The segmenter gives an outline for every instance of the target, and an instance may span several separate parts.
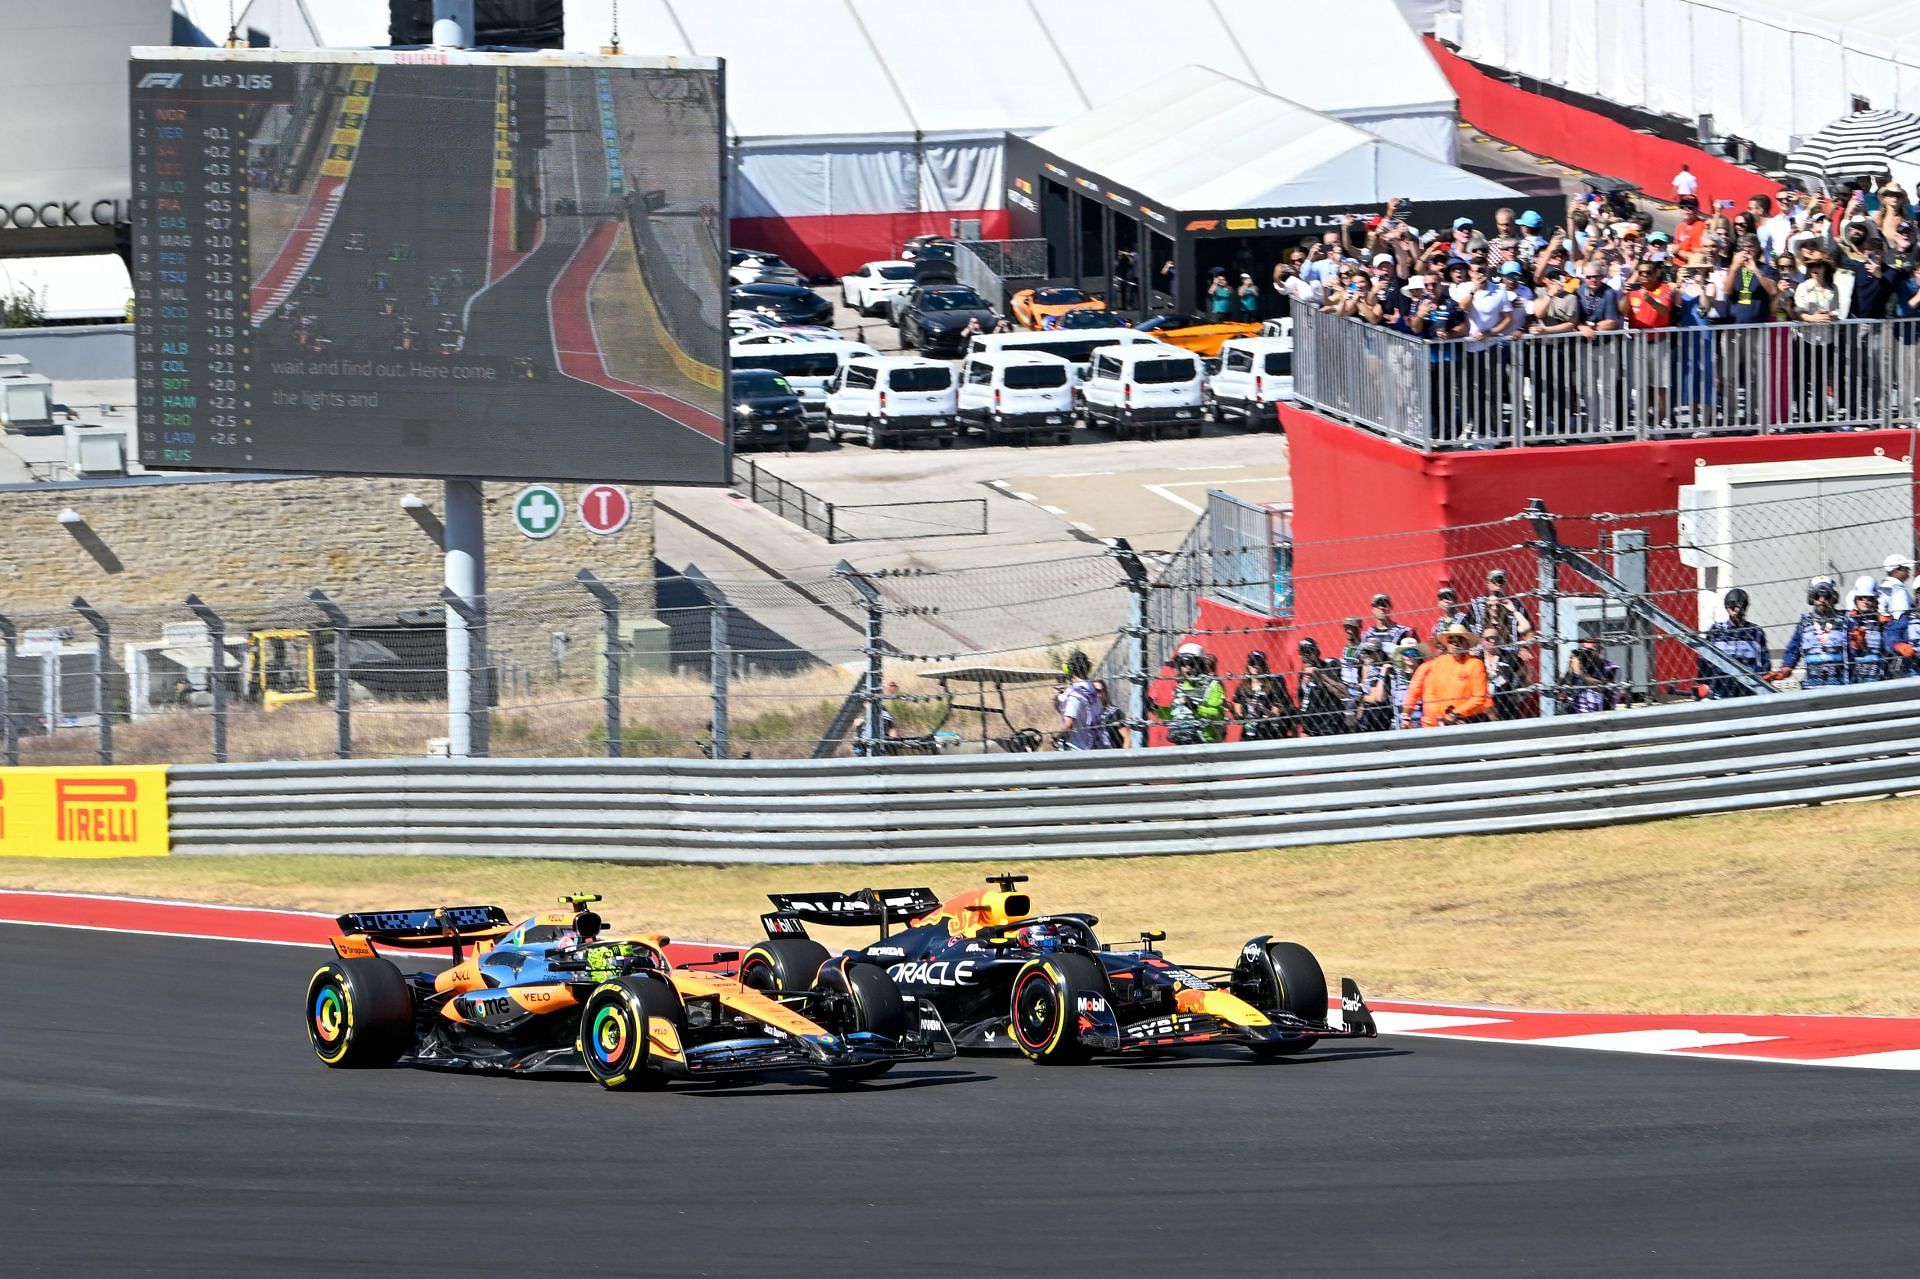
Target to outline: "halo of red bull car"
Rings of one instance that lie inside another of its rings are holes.
[[[1022,875],[998,875],[984,888],[941,900],[926,888],[776,894],[761,921],[765,939],[744,950],[676,949],[664,934],[615,931],[593,908],[597,894],[570,894],[554,909],[514,922],[499,906],[459,906],[348,913],[339,917],[334,958],[315,971],[306,993],[306,1029],[315,1054],[328,1067],[414,1066],[524,1074],[586,1074],[610,1089],[655,1089],[676,1080],[729,1082],[800,1071],[842,1083],[875,1078],[901,1063],[945,1060],[960,1050],[1015,1051],[1044,1065],[1074,1064],[1097,1056],[1164,1053],[1205,1045],[1237,1045],[1259,1059],[1295,1055],[1326,1039],[1372,1038],[1378,1030],[1355,981],[1342,978],[1339,1017],[1332,1017],[1325,976],[1310,950],[1263,935],[1248,940],[1229,966],[1177,965],[1159,950],[1164,933],[1144,931],[1134,945],[1103,944],[1088,913],[1036,914]],[[834,953],[808,933],[808,925],[876,930],[875,940]],[[379,951],[449,950],[451,966],[408,973]]]

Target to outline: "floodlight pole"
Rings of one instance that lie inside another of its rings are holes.
[[[476,699],[474,674],[476,654],[484,666],[486,653],[482,615],[486,583],[484,507],[480,483],[474,480],[448,479],[444,482],[444,594],[453,596],[446,611],[446,656],[449,756],[460,758],[488,754],[486,698]],[[471,47],[474,36],[474,0],[433,0],[433,43],[440,47]],[[475,701],[480,701],[479,714],[475,715]]]

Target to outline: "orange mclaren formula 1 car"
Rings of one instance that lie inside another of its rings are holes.
[[[596,894],[562,897],[562,907],[514,924],[497,905],[355,913],[339,916],[334,959],[312,975],[306,995],[306,1027],[317,1057],[332,1067],[411,1065],[519,1073],[584,1071],[609,1089],[659,1088],[672,1079],[721,1079],[774,1071],[814,1071],[841,1080],[872,1078],[900,1062],[953,1056],[954,1044],[930,1002],[904,996],[879,965],[851,957],[822,967],[805,989],[769,993],[745,983],[732,971],[704,970],[738,963],[739,952],[718,952],[703,964],[673,964],[664,935],[611,933],[590,906]],[[402,949],[450,948],[455,963],[442,971],[407,974],[375,952],[375,944]]]
[[[1332,1021],[1325,977],[1315,957],[1303,945],[1262,936],[1246,941],[1232,967],[1178,966],[1157,949],[1164,932],[1142,932],[1139,946],[1116,948],[1100,942],[1093,931],[1098,919],[1088,914],[1034,915],[1028,893],[1014,890],[1026,875],[989,876],[990,888],[939,901],[926,888],[771,895],[777,911],[762,918],[769,938],[748,951],[739,972],[746,983],[772,989],[810,986],[812,974],[849,961],[884,965],[904,993],[938,1008],[961,1048],[1015,1048],[1037,1063],[1073,1063],[1100,1054],[1179,1049],[1202,1044],[1237,1044],[1261,1058],[1298,1054],[1327,1038],[1374,1038],[1378,1029],[1353,979],[1342,979],[1341,1018]],[[879,940],[836,957],[804,934],[806,924],[877,926]]]
[[[1071,311],[1106,311],[1107,303],[1079,289],[1070,287],[1043,287],[1016,291],[1010,296],[1008,310],[1015,323],[1023,328],[1036,330],[1048,327],[1049,317],[1057,322]]]

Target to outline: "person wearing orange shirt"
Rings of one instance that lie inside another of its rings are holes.
[[[1665,330],[1672,327],[1675,307],[1674,288],[1666,281],[1664,269],[1658,263],[1643,261],[1635,269],[1633,279],[1622,300],[1627,329],[1638,331]],[[1672,353],[1670,339],[1650,334],[1642,339],[1646,344],[1644,363],[1648,402],[1640,406],[1651,426],[1667,422]]]
[[[1703,217],[1696,202],[1681,201],[1682,219],[1673,234],[1671,248],[1675,262],[1684,262],[1689,256],[1703,252],[1710,224],[1707,218]]]
[[[1422,728],[1483,721],[1493,706],[1485,664],[1472,650],[1476,637],[1471,629],[1456,622],[1441,632],[1446,650],[1423,663],[1415,670],[1402,703],[1402,715],[1409,724],[1417,714]]]

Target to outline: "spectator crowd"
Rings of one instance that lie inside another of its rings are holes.
[[[1566,653],[1556,683],[1544,688],[1534,674],[1541,637],[1526,601],[1511,594],[1504,570],[1489,571],[1483,592],[1463,601],[1453,587],[1441,586],[1421,630],[1396,619],[1389,595],[1373,595],[1369,618],[1347,617],[1337,652],[1310,635],[1298,638],[1292,668],[1281,671],[1265,651],[1249,651],[1237,679],[1219,672],[1215,658],[1197,641],[1179,645],[1166,698],[1149,706],[1174,746],[1400,730],[1532,717],[1549,698],[1559,714],[1591,714],[1623,706],[1630,690],[1619,665],[1608,657],[1602,635],[1586,634]],[[1807,609],[1795,621],[1776,665],[1765,629],[1748,618],[1749,593],[1736,587],[1722,597],[1726,616],[1703,632],[1696,674],[1675,691],[1705,700],[1753,695],[1753,681],[1780,682],[1800,673],[1802,687],[1830,687],[1920,676],[1920,614],[1911,585],[1916,565],[1909,555],[1888,555],[1881,580],[1862,574],[1844,601],[1838,583],[1823,575],[1807,584]],[[1119,712],[1107,703],[1105,689],[1087,680],[1084,657],[1076,653],[1075,683],[1061,690],[1061,748],[1121,744]]]
[[[1511,430],[1510,418],[1531,414],[1530,430],[1543,434],[1605,434],[1635,423],[1679,431],[1762,419],[1816,423],[1872,418],[1895,384],[1920,386],[1920,325],[1902,329],[1897,368],[1887,370],[1859,338],[1809,328],[1750,335],[1750,349],[1715,342],[1708,331],[1721,326],[1920,318],[1915,224],[1906,191],[1890,181],[1860,180],[1831,196],[1787,190],[1703,209],[1695,194],[1680,195],[1678,226],[1656,230],[1654,215],[1615,195],[1573,201],[1563,221],[1552,223],[1537,210],[1502,208],[1485,228],[1462,216],[1446,228],[1418,228],[1396,200],[1379,216],[1343,218],[1341,226],[1295,247],[1273,268],[1268,310],[1336,315],[1431,342],[1458,340],[1428,355],[1439,402],[1477,401],[1436,425],[1440,441]],[[1525,394],[1512,390],[1514,352],[1536,338],[1592,338],[1611,333],[1650,335],[1632,370],[1623,369],[1618,349],[1597,353],[1561,341],[1527,354]]]

